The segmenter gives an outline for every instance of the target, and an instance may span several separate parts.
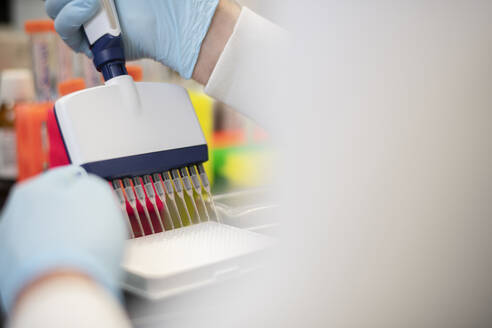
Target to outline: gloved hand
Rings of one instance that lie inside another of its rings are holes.
[[[202,42],[208,30],[219,0],[147,0],[143,1],[129,0],[116,0],[115,4],[118,12],[123,37],[126,56],[128,60],[143,58],[151,58],[171,68],[187,79],[191,78],[200,50]],[[100,5],[99,0],[46,0],[46,10],[49,16],[55,20],[55,28],[65,42],[78,52],[84,52],[90,56],[89,46],[81,30],[81,26],[88,21],[98,12]]]
[[[69,166],[50,171],[35,179],[15,186],[0,217],[0,291],[4,307],[10,312],[20,291],[33,280],[58,269],[72,269],[88,275],[117,296],[121,273],[120,268],[127,232],[123,217],[109,185],[97,177],[88,175],[81,167]]]

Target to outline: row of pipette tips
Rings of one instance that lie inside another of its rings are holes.
[[[202,163],[150,175],[120,179],[116,179],[111,182],[120,203],[128,228],[131,239],[152,234],[171,230],[203,222],[212,221],[220,222],[212,197],[208,178]]]

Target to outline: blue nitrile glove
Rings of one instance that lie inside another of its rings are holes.
[[[200,50],[202,42],[208,30],[219,0],[147,0],[143,1],[131,0],[115,0],[123,36],[126,56],[128,60],[143,58],[151,58],[160,62],[176,71],[184,78],[191,78]],[[55,28],[62,38],[75,50],[79,52],[84,52],[90,56],[89,46],[81,31],[81,26],[92,18],[98,11],[100,5],[99,0],[46,0],[46,10],[49,16],[55,20]]]
[[[69,166],[50,171],[37,178],[15,186],[0,217],[0,292],[5,309],[10,312],[20,291],[33,280],[58,269],[72,269],[88,275],[118,297],[118,286],[121,277],[120,264],[122,258],[127,231],[121,211],[108,183],[94,176],[88,175],[81,167]]]

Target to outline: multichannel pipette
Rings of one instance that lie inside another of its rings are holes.
[[[134,237],[166,231],[210,220],[218,220],[211,196],[209,183],[202,164],[208,160],[208,149],[204,136],[187,92],[180,86],[163,83],[135,83],[126,71],[123,45],[115,7],[112,0],[101,0],[103,4],[100,10],[91,21],[84,26],[94,57],[94,64],[104,77],[105,85],[76,92],[61,98],[55,104],[56,119],[71,163],[82,166],[89,172],[111,181],[132,231]]]

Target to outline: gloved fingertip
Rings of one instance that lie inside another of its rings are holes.
[[[68,165],[70,166],[59,167],[61,168],[56,168],[51,170],[46,173],[46,176],[54,177],[58,177],[64,179],[83,177],[87,176],[87,172],[82,167],[74,165]]]
[[[78,167],[78,171],[73,174],[77,177],[84,177],[88,176],[88,174],[82,167]]]
[[[45,10],[47,14],[50,18],[54,19],[58,13],[56,2],[55,0],[47,0],[45,3]]]
[[[75,167],[73,173],[74,171],[74,175],[77,176],[85,177],[89,174],[87,172],[83,167],[79,166],[73,166]]]
[[[85,41],[81,33],[77,31],[77,33],[73,35],[68,37],[64,36],[61,35],[61,37],[68,46],[73,50],[78,53],[84,52],[84,43],[88,42],[86,41]]]
[[[101,1],[99,0],[83,0],[83,3],[85,3],[88,9],[94,14],[98,12],[100,8],[101,4]]]
[[[72,38],[76,35],[81,34],[81,27],[98,13],[100,6],[99,0],[70,0],[64,7],[60,9],[55,19],[55,29],[65,41]]]
[[[78,14],[79,15],[75,18],[78,19],[79,17],[92,18],[99,11],[100,7],[100,0],[74,0],[73,3],[74,8],[77,8]]]

